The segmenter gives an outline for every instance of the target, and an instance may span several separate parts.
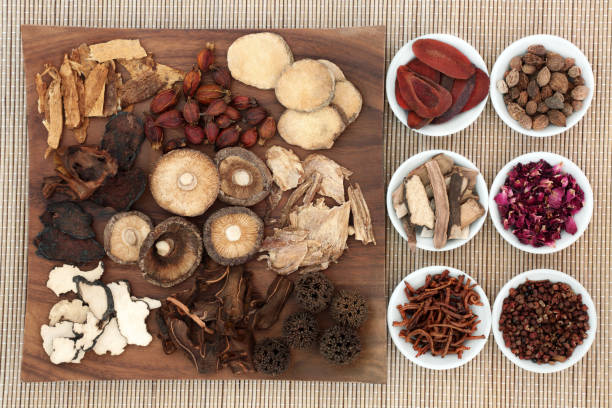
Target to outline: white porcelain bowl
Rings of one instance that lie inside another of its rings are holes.
[[[490,75],[490,93],[493,106],[499,117],[512,129],[520,133],[531,136],[542,137],[556,135],[569,129],[579,122],[589,108],[594,94],[595,86],[594,77],[590,63],[580,49],[570,42],[560,37],[549,35],[533,35],[521,39],[508,46],[497,58]],[[510,61],[514,56],[526,54],[529,45],[541,44],[548,50],[556,52],[565,57],[575,58],[575,64],[581,69],[585,84],[590,90],[588,97],[584,100],[582,108],[568,116],[565,127],[550,125],[546,128],[541,130],[529,130],[523,128],[509,115],[501,93],[496,88],[496,83],[503,78],[504,72],[508,70]]]
[[[407,241],[407,237],[400,220],[397,216],[393,207],[392,194],[395,189],[400,186],[404,178],[413,170],[426,162],[438,154],[443,153],[452,158],[455,164],[461,166],[479,171],[479,169],[469,160],[463,156],[451,151],[441,150],[429,150],[417,154],[404,161],[397,169],[394,173],[388,186],[386,199],[387,213],[396,231]],[[454,249],[463,245],[474,237],[481,228],[486,218],[488,205],[488,193],[487,186],[482,174],[479,173],[476,182],[475,190],[479,197],[479,201],[485,210],[485,214],[470,225],[470,232],[467,239],[458,239],[448,240],[444,248],[438,249],[433,246],[433,238],[427,238],[421,237],[417,233],[417,247],[421,249],[432,251],[446,251]]]
[[[387,99],[392,110],[395,115],[403,124],[407,126],[407,112],[402,108],[398,104],[395,97],[395,85],[397,69],[400,65],[404,65],[414,58],[414,54],[412,50],[412,45],[416,40],[426,38],[438,40],[449,44],[453,46],[463,53],[475,66],[481,69],[488,74],[488,70],[484,61],[476,49],[468,43],[460,38],[452,35],[444,34],[429,34],[414,39],[407,43],[396,53],[389,66],[386,78],[386,89]],[[430,136],[446,136],[460,131],[467,127],[476,120],[484,108],[488,97],[487,97],[477,105],[468,111],[459,114],[450,120],[442,124],[431,124],[419,129],[411,129],[416,132]]]
[[[550,373],[560,371],[569,368],[577,362],[584,356],[591,346],[595,337],[597,325],[597,317],[594,303],[591,297],[587,291],[577,280],[566,274],[558,271],[547,269],[537,269],[522,273],[509,281],[502,287],[495,300],[492,313],[492,329],[495,340],[499,348],[506,357],[516,365],[526,370],[538,373]],[[587,337],[582,344],[577,346],[570,357],[564,362],[557,362],[553,364],[538,364],[531,361],[518,358],[505,344],[502,333],[499,328],[499,321],[504,300],[508,297],[511,288],[515,288],[528,280],[549,280],[552,282],[562,282],[568,284],[574,293],[582,295],[582,302],[588,307],[589,323],[590,328],[587,332]]]
[[[414,363],[422,367],[437,370],[445,370],[454,368],[464,365],[478,355],[486,343],[490,332],[491,324],[491,311],[489,302],[485,293],[479,285],[474,288],[483,304],[482,306],[471,306],[472,311],[478,316],[479,323],[473,336],[485,335],[485,339],[469,340],[464,344],[470,349],[464,351],[461,360],[454,354],[443,357],[433,355],[429,353],[416,357],[417,352],[413,348],[412,344],[399,337],[402,327],[394,327],[393,322],[402,320],[401,315],[396,306],[407,302],[404,290],[407,281],[415,290],[424,285],[427,275],[438,274],[448,269],[451,276],[456,277],[464,274],[472,283],[477,283],[470,276],[459,270],[444,266],[430,266],[415,271],[401,280],[394,290],[389,300],[387,315],[388,330],[395,345],[404,356]]]
[[[593,211],[593,194],[590,183],[585,175],[579,167],[569,159],[557,154],[546,152],[533,152],[514,158],[501,169],[495,178],[491,186],[489,200],[489,213],[492,221],[499,234],[511,245],[523,251],[536,254],[544,254],[553,253],[565,249],[579,239],[586,229],[591,219]],[[530,245],[521,243],[513,233],[511,229],[505,230],[497,204],[494,199],[496,195],[500,192],[509,172],[519,163],[523,164],[540,160],[543,159],[553,166],[559,163],[563,163],[562,167],[562,171],[572,175],[584,192],[584,204],[582,209],[573,216],[578,229],[576,233],[572,234],[562,231],[560,239],[556,241],[554,246],[550,246],[534,247]]]

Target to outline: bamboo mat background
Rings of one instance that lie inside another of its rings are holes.
[[[129,1],[2,1],[1,15],[0,114],[0,406],[122,407],[126,406],[179,407],[284,406],[443,407],[609,407],[611,393],[611,361],[612,227],[612,142],[611,40],[612,32],[611,8],[608,1],[307,1]],[[464,270],[482,285],[492,303],[503,283],[520,272],[539,267],[558,269],[575,277],[590,291],[597,308],[599,323],[596,340],[586,357],[570,369],[553,375],[537,375],[520,370],[502,355],[491,336],[482,354],[465,366],[445,373],[424,370],[406,361],[388,340],[389,373],[387,385],[372,385],[323,382],[225,381],[127,381],[24,384],[19,379],[25,300],[26,267],[27,183],[27,153],[24,84],[20,35],[20,23],[101,27],[196,28],[327,28],[383,24],[387,26],[386,64],[408,39],[435,31],[457,35],[468,41],[480,52],[490,70],[498,54],[514,40],[536,33],[557,34],[575,43],[591,61],[596,80],[596,91],[592,106],[580,123],[568,132],[550,138],[536,139],[516,134],[500,121],[489,103],[476,123],[453,137],[436,138],[420,136],[404,128],[387,107],[385,113],[385,183],[403,160],[418,152],[435,148],[450,149],[466,156],[479,167],[489,185],[500,168],[513,157],[531,151],[552,151],[566,156],[578,164],[589,178],[595,194],[594,216],[584,236],[573,247],[556,254],[541,256],[524,254],[504,243],[488,219],[480,233],[468,244],[452,252],[410,254],[406,244],[387,221],[387,281],[388,293],[408,273],[426,265],[443,264]]]

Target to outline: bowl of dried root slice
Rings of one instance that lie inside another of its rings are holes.
[[[465,364],[478,355],[486,343],[491,329],[491,311],[488,299],[484,291],[470,276],[459,270],[444,266],[430,266],[413,272],[404,278],[397,286],[390,297],[387,314],[388,330],[395,345],[404,356],[414,363],[422,367],[438,370],[452,369]]]
[[[413,251],[417,248],[433,251],[446,251],[462,246],[476,235],[484,223],[488,208],[488,191],[486,183],[478,168],[468,159],[454,152],[442,150],[429,150],[413,156],[400,165],[393,175],[389,184],[386,197],[387,213],[394,227],[403,238],[408,241],[410,247]]]

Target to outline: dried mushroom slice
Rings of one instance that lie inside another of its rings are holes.
[[[207,253],[216,262],[223,265],[236,265],[245,263],[257,252],[260,247],[263,235],[263,222],[254,212],[244,207],[227,207],[213,213],[207,220],[203,228],[204,233],[203,238]]]
[[[75,337],[73,330],[74,323],[70,321],[63,321],[53,325],[42,325],[40,331],[41,338],[43,339],[43,348],[46,354],[50,356],[53,351],[53,343],[54,339],[59,338],[66,338],[70,339]]]
[[[66,264],[54,268],[50,271],[48,280],[46,285],[50,289],[58,296],[64,293],[71,292],[77,292],[77,287],[74,278],[75,276],[79,276],[88,281],[92,282],[100,279],[104,271],[104,265],[100,260],[96,268],[89,271],[84,271],[73,265]]]
[[[157,225],[149,234],[144,241],[140,249],[138,265],[143,273],[144,279],[155,285],[163,287],[171,287],[183,281],[192,275],[201,262],[203,249],[202,240],[195,225],[180,217],[171,217]]]
[[[344,131],[345,127],[344,121],[336,109],[328,106],[314,112],[308,113],[300,112],[293,110],[286,110],[281,116],[278,123],[278,131],[280,135],[287,143],[309,150],[327,149],[331,148],[339,135]]]
[[[270,89],[274,88],[281,74],[286,67],[293,63],[293,56],[289,47],[285,41],[280,35],[267,32],[250,34],[238,38],[231,44],[227,52],[227,60],[228,66],[233,78],[248,85],[261,89]]]
[[[125,337],[127,344],[131,344],[141,346],[147,346],[152,340],[152,336],[147,330],[146,319],[149,314],[149,310],[147,306],[144,302],[135,302],[131,300],[128,283],[125,281],[111,282],[108,287],[112,295],[113,300],[116,305],[116,317],[120,333]]]
[[[215,201],[219,192],[219,173],[213,161],[205,154],[196,150],[185,148],[171,151],[160,158],[155,165],[150,177],[150,189],[155,200],[160,207],[174,214],[191,217],[203,214]]]
[[[234,205],[249,206],[256,204],[266,198],[270,191],[272,177],[264,162],[251,152],[243,148],[237,147],[231,147],[220,150],[214,158],[219,170],[220,182],[219,199],[223,202]]]
[[[356,120],[362,108],[362,96],[355,86],[350,81],[343,81],[338,83],[337,81],[333,100],[330,102],[338,111],[341,114],[347,125]]]
[[[107,320],[115,312],[115,308],[112,295],[107,285],[98,280],[98,281],[91,282],[80,276],[75,276],[73,279],[77,287],[77,292],[82,301],[88,305],[91,313],[95,316],[95,318],[101,321]]]
[[[141,145],[144,140],[144,130],[142,120],[132,113],[128,112],[120,112],[110,117],[106,125],[105,131],[100,144],[101,148],[106,151],[117,161],[119,170],[125,171],[131,168],[138,154]]]
[[[75,323],[83,323],[86,321],[89,307],[83,303],[80,299],[76,299],[70,300],[64,299],[55,304],[51,309],[49,313],[49,325],[53,326],[62,321],[69,321]]]
[[[73,329],[74,332],[77,336],[75,343],[76,348],[85,351],[90,350],[94,345],[98,337],[102,334],[105,323],[102,322],[94,316],[94,315],[91,311],[87,313],[86,323],[75,323]]]
[[[139,258],[140,248],[143,242],[149,233],[153,228],[153,224],[150,218],[146,215],[138,211],[116,213],[107,223],[104,232],[104,245],[107,255],[115,262],[121,264],[136,264]]]
[[[315,60],[309,59],[304,59],[295,62],[282,73],[276,85],[275,90],[276,97],[279,102],[288,109],[304,112],[310,112],[315,111],[329,105],[334,96],[335,81],[332,72],[323,64]]]
[[[105,355],[108,351],[112,355],[121,355],[127,345],[127,340],[120,332],[117,318],[112,318],[105,327],[103,332],[97,339],[93,348],[94,352],[99,355]]]
[[[334,63],[328,60],[322,59],[318,59],[317,61],[323,64],[331,71],[336,82],[338,82],[346,80],[346,78],[344,74],[340,68]]]
[[[45,212],[39,217],[42,223],[57,229],[77,239],[83,239],[94,238],[95,234],[91,226],[92,222],[92,216],[86,212],[76,203],[69,201],[61,201],[48,203]]]

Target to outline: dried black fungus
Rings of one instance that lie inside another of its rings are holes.
[[[310,272],[299,277],[296,286],[296,297],[299,304],[305,309],[313,313],[318,313],[324,311],[329,305],[333,295],[334,287],[330,280],[321,272]]]
[[[116,159],[119,166],[119,170],[125,171],[131,168],[138,154],[141,145],[144,140],[144,130],[142,120],[132,113],[126,112],[121,112],[112,116],[107,123],[100,147],[104,150],[108,151],[112,157]]]
[[[288,346],[282,339],[276,338],[267,338],[255,345],[254,356],[255,369],[260,372],[271,375],[277,375],[283,372],[288,368],[290,359],[290,351]]]
[[[367,317],[368,311],[365,298],[359,293],[355,291],[348,291],[342,290],[337,293],[332,300],[330,307],[330,317],[340,324],[347,325],[356,328],[360,327],[365,321]]]
[[[283,334],[287,342],[290,347],[299,349],[308,348],[315,344],[317,340],[319,329],[318,323],[314,315],[305,311],[302,311],[291,314],[285,321],[283,325]]]
[[[361,351],[361,342],[356,332],[351,328],[340,326],[334,326],[324,332],[320,339],[320,352],[327,360],[335,364],[347,364],[353,361],[358,356]]]
[[[131,207],[140,197],[144,192],[147,182],[147,176],[142,170],[135,168],[128,171],[124,171],[120,172],[114,177],[107,179],[103,185],[97,190],[91,198],[91,200],[100,205],[105,207],[109,207],[113,208],[119,212],[128,211]]]
[[[47,226],[53,227],[74,238],[80,239],[95,238],[95,233],[91,227],[92,217],[87,213],[76,203],[69,201],[61,201],[59,202],[53,202],[48,204],[44,213],[39,217],[42,223]]]
[[[43,230],[35,237],[34,242],[37,248],[36,254],[46,259],[60,261],[72,264],[82,264],[94,261],[99,261],[106,255],[103,246],[93,239],[76,239],[64,233],[53,227],[45,226]]]

